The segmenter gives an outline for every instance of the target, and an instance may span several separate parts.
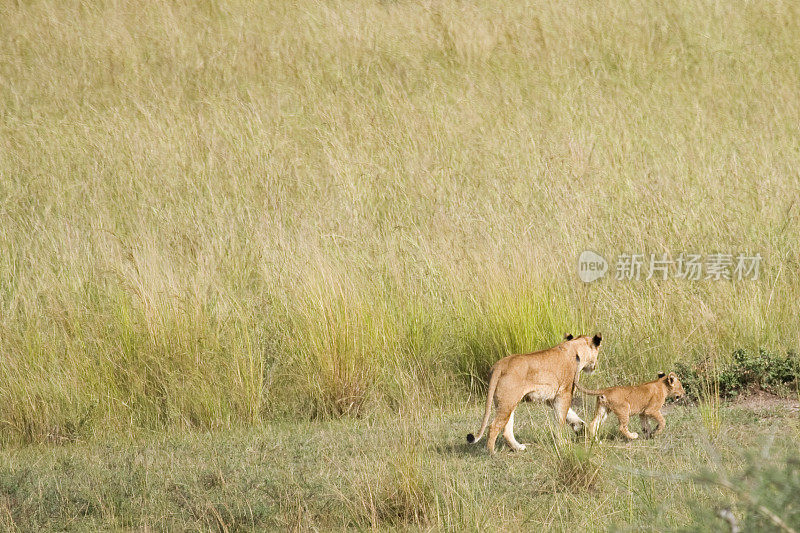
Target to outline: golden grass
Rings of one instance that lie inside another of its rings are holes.
[[[451,402],[478,388],[490,362],[509,351],[531,350],[553,343],[564,333],[605,332],[602,380],[645,377],[681,358],[723,357],[739,346],[797,347],[800,342],[798,196],[800,93],[798,7],[791,2],[590,4],[569,2],[487,0],[470,4],[442,2],[51,2],[3,3],[0,12],[0,417],[3,438],[31,440],[87,434],[110,427],[222,427],[280,416],[331,416],[362,414],[418,401]],[[602,281],[585,287],[577,278],[575,260],[588,247],[610,258],[621,252],[758,252],[765,258],[758,282]]]

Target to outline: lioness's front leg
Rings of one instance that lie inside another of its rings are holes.
[[[571,403],[571,394],[568,392],[559,394],[553,401],[554,416],[556,421],[559,426],[563,426],[567,419],[568,414],[571,409],[570,405]]]
[[[570,407],[567,412],[566,421],[572,426],[573,430],[577,433],[586,425],[584,421],[576,414],[574,410]]]

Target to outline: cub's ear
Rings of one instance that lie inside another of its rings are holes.
[[[602,338],[602,334],[601,333],[597,333],[592,339],[592,343],[595,347],[599,347],[601,343]]]
[[[677,377],[674,372],[671,372],[668,377],[667,380],[667,381],[670,386],[674,384],[677,378]]]
[[[566,334],[565,333],[564,340],[568,341],[573,339],[575,337],[571,334]]]
[[[659,379],[665,377],[666,375],[663,371],[659,371],[657,376]]]

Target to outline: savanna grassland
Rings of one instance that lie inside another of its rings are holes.
[[[646,527],[674,530],[725,491],[693,477],[699,466],[741,467],[751,448],[771,460],[796,447],[797,413],[789,410],[767,418],[711,402],[675,408],[675,426],[660,440],[589,448],[564,443],[547,431],[542,407],[525,408],[537,422],[520,428],[521,439],[540,443],[529,452],[492,459],[460,443],[477,425],[488,369],[502,355],[554,345],[566,333],[604,332],[600,369],[590,383],[643,380],[680,362],[716,369],[737,349],[787,351],[800,349],[800,24],[800,5],[790,2],[385,1],[217,2],[69,1],[0,2],[0,442],[0,519],[8,529],[339,528],[501,529]],[[613,280],[584,284],[577,277],[577,257],[588,248],[610,259],[622,253],[759,253],[763,258],[757,281]],[[642,470],[675,473],[655,481]],[[548,465],[567,478],[547,479]],[[740,520],[755,515],[733,505]],[[598,479],[583,474],[598,464]],[[663,506],[660,484],[669,483]]]

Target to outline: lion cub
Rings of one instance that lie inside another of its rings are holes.
[[[637,433],[629,431],[628,426],[630,415],[639,414],[642,427],[645,437],[655,436],[661,432],[665,425],[665,420],[660,410],[668,396],[674,396],[680,398],[684,396],[685,392],[676,374],[672,371],[668,376],[661,372],[657,380],[634,386],[618,386],[595,390],[586,390],[576,380],[575,385],[582,393],[598,397],[595,415],[589,426],[590,435],[595,438],[599,427],[606,418],[608,409],[612,411],[617,417],[619,421],[619,429],[626,438],[631,439],[639,438]],[[657,426],[653,432],[649,423],[649,418],[653,418],[657,422]]]

